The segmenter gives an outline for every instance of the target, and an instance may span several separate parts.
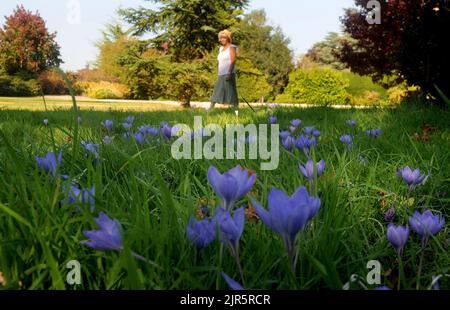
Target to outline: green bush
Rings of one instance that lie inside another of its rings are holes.
[[[256,102],[262,99],[266,101],[273,90],[273,88],[268,82],[267,76],[262,73],[261,71],[254,67],[249,59],[244,58],[240,58],[236,63],[237,69],[237,88],[239,99],[244,98],[250,102]]]
[[[373,82],[371,77],[367,76],[362,76],[358,74],[345,70],[347,71],[340,71],[343,77],[348,80],[349,84],[347,88],[347,92],[354,97],[359,97],[363,98],[368,96],[367,92],[378,92],[380,99],[387,99],[387,90],[380,85]]]
[[[0,76],[0,96],[23,97],[27,97],[36,96],[41,94],[41,88],[39,82],[33,79],[25,80],[17,76],[10,76],[4,75],[6,76]]]
[[[278,95],[277,95],[274,101],[274,102],[279,103],[293,103],[295,101],[289,94],[283,93]]]
[[[285,94],[290,96],[296,103],[320,104],[324,105],[337,104],[349,104],[350,98],[346,90],[349,85],[349,81],[339,72],[330,68],[324,67],[314,67],[307,69],[297,69],[290,74],[289,83],[285,90]]]

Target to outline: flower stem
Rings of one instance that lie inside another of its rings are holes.
[[[425,250],[426,241],[424,238],[422,241],[422,246],[420,258],[417,277],[416,289],[419,290],[420,284],[420,279],[422,268],[423,261]]]
[[[398,256],[399,264],[399,272],[398,277],[397,290],[399,291],[401,288],[401,280],[402,276],[404,279],[404,271],[402,261],[401,254],[400,252]]]
[[[216,290],[219,290],[219,283],[221,274],[221,270],[223,255],[223,250],[224,246],[223,243],[221,243],[219,253],[219,263],[217,271],[216,282]]]
[[[154,262],[149,260],[146,258],[134,252],[131,252],[132,256],[137,259],[147,263],[153,266],[162,270],[163,270],[163,268]]]
[[[243,286],[246,287],[244,278],[243,271],[240,260],[239,254],[235,254],[237,255],[235,257],[236,261],[239,271],[242,283]]]

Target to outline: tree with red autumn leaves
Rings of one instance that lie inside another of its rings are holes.
[[[49,67],[58,66],[61,64],[59,45],[55,42],[56,33],[50,33],[46,27],[45,22],[39,14],[27,10],[22,6],[17,6],[12,15],[8,16],[3,27],[0,27],[0,70],[3,69],[7,73],[12,75],[18,72],[39,73]]]
[[[372,17],[373,8],[368,0],[355,0],[356,8],[352,9],[347,9],[345,14],[341,19],[345,30],[351,37],[357,41],[356,45],[343,42],[343,47],[339,58],[350,67],[353,71],[363,75],[371,75],[376,82],[383,82],[387,85],[406,80],[409,84],[418,85],[426,93],[436,94],[435,85],[448,95],[450,95],[450,65],[447,44],[450,25],[450,0],[380,0],[381,24],[370,23],[366,20],[367,16]]]

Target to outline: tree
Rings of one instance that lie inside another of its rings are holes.
[[[387,76],[397,76],[390,82],[397,83],[405,79],[409,84],[419,85],[425,92],[436,94],[435,84],[448,95],[450,91],[449,77],[450,65],[446,43],[450,26],[450,2],[445,0],[400,0],[380,1],[381,9],[381,24],[369,24],[365,17],[371,14],[371,8],[367,8],[368,0],[355,0],[357,8],[347,10],[345,15],[341,19],[346,31],[358,42],[356,50],[344,42],[340,59],[349,65],[352,70],[362,75],[372,75],[375,81],[382,81]]]
[[[49,67],[58,66],[62,63],[60,56],[60,48],[55,40],[56,33],[49,33],[44,21],[37,12],[33,14],[31,11],[27,11],[23,6],[17,6],[12,15],[6,18],[5,25],[0,28],[0,65],[8,74],[12,75],[21,71],[34,74],[39,73]]]
[[[294,69],[292,53],[288,46],[290,42],[284,35],[280,28],[267,25],[267,18],[264,10],[255,10],[246,15],[238,27],[236,35],[236,39],[239,45],[239,50],[241,55],[250,59],[255,67],[260,71],[267,76],[269,84],[273,86],[273,91],[269,94],[272,96],[282,93],[289,80],[289,73]]]
[[[142,7],[135,9],[131,8],[119,10],[119,13],[125,21],[132,25],[133,34],[138,36],[149,32],[157,36],[150,40],[154,48],[165,49],[169,48],[176,61],[183,60],[191,60],[203,57],[204,54],[213,50],[217,44],[217,35],[219,31],[233,26],[238,22],[241,14],[250,0],[211,0],[207,1],[201,0],[148,0],[160,5],[157,10],[153,10]]]
[[[307,51],[306,57],[313,62],[321,65],[330,66],[337,70],[343,70],[347,68],[347,65],[340,60],[339,56],[341,53],[342,47],[342,43],[345,42],[349,46],[350,44],[355,42],[346,32],[342,35],[335,32],[330,32],[323,41],[318,42],[314,44],[312,48]]]
[[[118,64],[119,60],[126,52],[128,48],[137,43],[138,39],[129,35],[129,31],[124,31],[119,23],[111,23],[106,25],[106,29],[103,33],[103,38],[96,44],[99,50],[99,55],[96,62],[98,69],[105,75],[118,80],[123,79],[124,73],[124,69]]]

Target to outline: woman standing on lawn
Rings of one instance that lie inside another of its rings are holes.
[[[208,110],[213,109],[216,103],[223,104],[229,104],[237,107],[239,101],[236,84],[236,70],[235,66],[237,53],[237,46],[232,44],[232,39],[231,32],[227,30],[224,30],[219,33],[219,41],[222,46],[219,51],[218,59],[219,63],[218,74],[218,78],[215,85],[213,94],[210,99],[211,104]]]

